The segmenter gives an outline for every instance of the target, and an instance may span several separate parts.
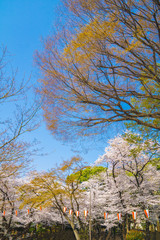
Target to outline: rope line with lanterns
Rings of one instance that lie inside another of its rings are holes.
[[[147,219],[149,219],[150,213],[149,215],[149,211],[150,210],[146,209],[145,208],[144,213]],[[135,211],[133,211],[132,214],[133,219],[136,220],[137,218],[137,212]],[[109,213],[108,212],[104,212],[104,219],[107,220],[108,220],[109,216]],[[117,213],[117,217],[120,222],[122,219],[122,213]],[[84,215],[85,219],[87,218],[88,214],[88,210],[85,209],[84,211]],[[75,213],[75,214],[78,218],[80,215],[80,211],[77,210]],[[75,212],[71,209],[69,209],[69,215],[71,215]],[[67,207],[63,207],[63,212],[66,213],[67,211]],[[6,215],[6,210],[4,210],[2,214],[4,218]],[[15,210],[15,215],[18,216],[18,210]],[[30,213],[30,209],[27,209],[28,216]],[[42,211],[42,206],[40,206],[40,211]]]

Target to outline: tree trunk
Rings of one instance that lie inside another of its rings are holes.
[[[146,222],[146,240],[150,240],[150,236],[149,227],[150,224],[148,220]]]
[[[122,230],[123,232],[122,231],[123,237],[123,239],[126,240],[127,228],[127,215],[125,214],[123,223],[122,224]]]
[[[131,220],[129,214],[127,217],[127,231],[128,233],[131,229]]]
[[[81,240],[79,233],[77,230],[78,229],[73,229],[73,230],[76,240]]]
[[[110,229],[105,240],[109,240],[111,235],[111,231]]]
[[[116,229],[117,228],[113,227],[113,240],[117,239],[116,238]]]
[[[120,236],[121,240],[124,240],[123,235],[123,225],[121,224],[119,224],[120,232]]]
[[[80,235],[78,231],[75,227],[74,223],[72,221],[70,224],[74,233],[76,240],[81,240]]]

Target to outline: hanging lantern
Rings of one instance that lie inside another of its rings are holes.
[[[104,212],[104,218],[105,220],[108,219],[108,213],[106,212]]]
[[[69,215],[72,215],[73,211],[71,208],[69,211]]]
[[[144,211],[144,212],[147,218],[149,218],[149,210],[147,209],[145,210]]]
[[[121,213],[117,213],[118,220],[120,221],[122,218],[122,214]]]
[[[27,211],[29,215],[30,210],[28,209]]]
[[[5,216],[5,209],[3,212],[3,216]]]
[[[86,210],[84,210],[84,214],[85,218],[87,217],[88,213],[88,211]]]
[[[15,210],[15,214],[17,217],[17,210]]]
[[[79,217],[80,212],[78,211],[76,211],[76,216]]]
[[[63,212],[65,213],[67,209],[67,207],[63,207]]]
[[[135,211],[133,211],[132,214],[134,220],[136,220],[137,216],[137,212]]]
[[[42,211],[42,206],[40,206],[40,211]]]

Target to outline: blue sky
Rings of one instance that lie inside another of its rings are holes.
[[[57,0],[0,0],[0,45],[7,46],[12,62],[13,67],[18,69],[18,78],[22,78],[25,74],[25,78],[29,77],[32,72],[32,83],[36,85],[38,74],[33,62],[34,51],[42,49],[41,39],[43,39],[50,35],[54,26],[55,19],[58,18],[58,14],[57,7],[61,1]],[[97,142],[93,141],[87,144],[82,142],[80,143],[74,144],[74,147],[55,140],[55,139],[46,128],[45,122],[42,122],[40,128],[28,135],[25,135],[26,140],[31,141],[35,138],[40,141],[39,148],[43,148],[44,156],[34,156],[34,165],[37,170],[47,170],[64,160],[68,160],[72,156],[76,154],[76,151],[81,149],[81,153],[78,153],[89,163],[93,163],[99,155],[103,154],[104,148],[107,144],[106,141]],[[78,146],[81,145],[81,148]]]

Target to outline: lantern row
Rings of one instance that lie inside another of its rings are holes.
[[[137,212],[135,211],[133,211],[132,214],[133,219],[136,220],[137,218]],[[148,219],[149,217],[149,211],[147,208],[146,210],[144,210],[145,215]],[[118,220],[121,220],[122,218],[122,214],[121,213],[117,213]],[[109,213],[105,212],[104,213],[104,219],[108,219],[108,217]],[[88,211],[86,210],[84,210],[84,214],[85,218],[87,217],[88,213]],[[79,217],[80,211],[76,211],[75,213],[77,217]],[[66,213],[67,209],[67,207],[64,207],[63,210],[64,213]],[[72,215],[73,211],[74,210],[69,210],[69,215]]]
[[[17,216],[18,215],[18,211],[16,209],[15,211],[15,215]],[[4,210],[3,212],[3,216],[5,216],[6,215],[6,211]],[[30,210],[28,208],[27,211],[28,215],[30,212]],[[40,209],[42,212],[42,207],[40,205]]]
[[[135,211],[133,211],[132,214],[133,219],[136,220],[137,218],[137,212]],[[146,210],[144,210],[145,215],[148,219],[149,217],[149,211],[147,208]],[[108,212],[104,212],[104,219],[107,220],[108,218],[109,213]],[[122,219],[122,215],[121,213],[117,213],[117,217],[119,221]],[[87,218],[88,212],[87,210],[84,210],[84,217]],[[73,214],[73,210],[71,208],[69,211],[69,215],[72,215]],[[78,218],[80,214],[80,211],[76,211],[75,213]],[[63,207],[63,212],[66,213],[67,209],[67,207]],[[15,213],[16,217],[18,215],[18,211],[16,210],[15,209]],[[4,217],[6,213],[6,212],[4,209],[3,214]],[[30,212],[30,211],[28,208],[27,211],[28,215]],[[42,211],[42,207],[40,205],[40,211]]]

